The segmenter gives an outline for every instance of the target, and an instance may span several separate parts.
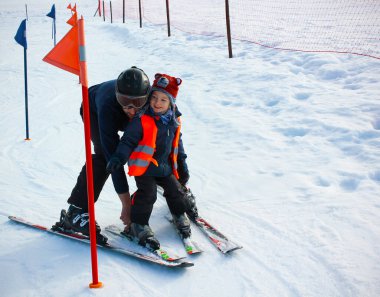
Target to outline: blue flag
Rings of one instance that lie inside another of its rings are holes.
[[[15,38],[16,42],[18,43],[26,49],[27,49],[26,29],[26,19],[21,22],[21,23],[14,38]]]
[[[50,12],[47,14],[47,16],[52,18],[55,19],[55,4],[53,4],[53,5]]]

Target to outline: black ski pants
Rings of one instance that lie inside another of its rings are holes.
[[[148,225],[155,201],[157,200],[157,185],[161,186],[164,190],[163,196],[165,197],[171,213],[177,215],[184,213],[186,209],[185,200],[185,193],[181,185],[173,174],[166,177],[140,176],[136,176],[135,178],[137,190],[132,196],[131,221],[143,225]]]
[[[94,191],[94,198],[95,202],[97,201],[106,181],[108,180],[109,174],[106,169],[107,163],[101,147],[100,134],[98,126],[98,119],[96,114],[90,112],[90,120],[91,140],[93,144],[94,150],[94,154],[92,154],[93,175]],[[87,183],[86,165],[84,165],[77,179],[77,182],[73,189],[70,197],[67,202],[83,209],[86,211],[88,210]],[[83,120],[83,109],[81,105],[80,113]]]

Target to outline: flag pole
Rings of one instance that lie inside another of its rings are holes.
[[[25,46],[24,49],[24,73],[25,91],[25,109],[26,127],[26,136],[25,140],[31,140],[29,137],[29,129],[28,104],[28,94],[27,75],[27,50]]]
[[[47,16],[53,19],[52,26],[52,39],[54,39],[54,46],[56,46],[56,21],[55,23],[56,17],[55,8],[55,4],[53,4],[53,5],[50,12],[45,16]]]
[[[25,111],[26,131],[26,136],[25,140],[30,140],[29,135],[28,104],[28,95],[27,74],[27,49],[26,28],[26,19],[24,19],[21,23],[18,29],[14,38],[16,42],[22,46],[23,46],[24,50],[24,73],[25,103]]]
[[[54,17],[53,22],[53,27],[54,41],[54,46],[56,46],[56,20]]]
[[[91,248],[92,272],[93,282],[89,284],[89,288],[100,288],[104,285],[98,281],[98,266],[97,257],[96,234],[94,200],[94,194],[92,162],[91,143],[90,120],[89,106],[88,89],[87,69],[85,51],[84,21],[83,16],[78,20],[79,38],[79,53],[80,75],[80,81],[82,85],[83,109],[85,137],[86,161],[86,171],[87,179],[88,201],[89,219],[90,227],[90,244]]]

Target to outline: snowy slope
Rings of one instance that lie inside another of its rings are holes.
[[[0,50],[0,130],[0,192],[0,290],[2,296],[207,296],[379,296],[380,292],[380,102],[380,61],[373,59],[346,55],[310,54],[273,51],[243,42],[234,42],[234,59],[228,59],[225,39],[194,35],[173,30],[171,39],[166,37],[166,27],[145,24],[141,30],[136,22],[110,24],[93,17],[97,1],[83,0],[77,7],[85,19],[88,68],[90,85],[114,78],[125,68],[136,65],[145,70],[152,80],[156,71],[178,76],[183,80],[178,99],[178,105],[183,114],[183,136],[191,175],[190,186],[197,197],[201,213],[245,248],[227,256],[222,255],[194,228],[194,235],[206,252],[190,259],[196,266],[185,270],[171,270],[104,252],[99,250],[99,279],[105,287],[98,290],[87,289],[91,279],[90,251],[88,246],[41,233],[9,222],[7,215],[18,215],[49,227],[58,219],[60,210],[67,207],[67,200],[84,160],[83,127],[79,114],[81,90],[77,77],[43,62],[42,58],[52,47],[51,20],[45,16],[50,10],[52,3],[46,0],[28,1],[28,65],[30,133],[31,141],[25,141],[23,64],[23,49],[12,39],[25,15],[25,1],[15,0],[1,3]],[[109,180],[96,206],[96,216],[100,225],[119,224],[120,203]],[[182,252],[181,244],[169,223],[163,218],[168,209],[162,201],[157,201],[150,223],[162,243]],[[67,3],[56,3],[58,40],[69,30]],[[135,181],[129,179],[133,190]]]

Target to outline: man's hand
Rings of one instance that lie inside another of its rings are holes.
[[[119,157],[117,156],[111,156],[111,157],[108,163],[107,164],[106,169],[108,173],[111,173],[117,170],[123,166],[123,165]]]
[[[125,231],[128,231],[129,228],[131,223],[131,200],[129,192],[121,194],[118,194],[120,200],[122,204],[122,208],[120,218],[125,226]]]

